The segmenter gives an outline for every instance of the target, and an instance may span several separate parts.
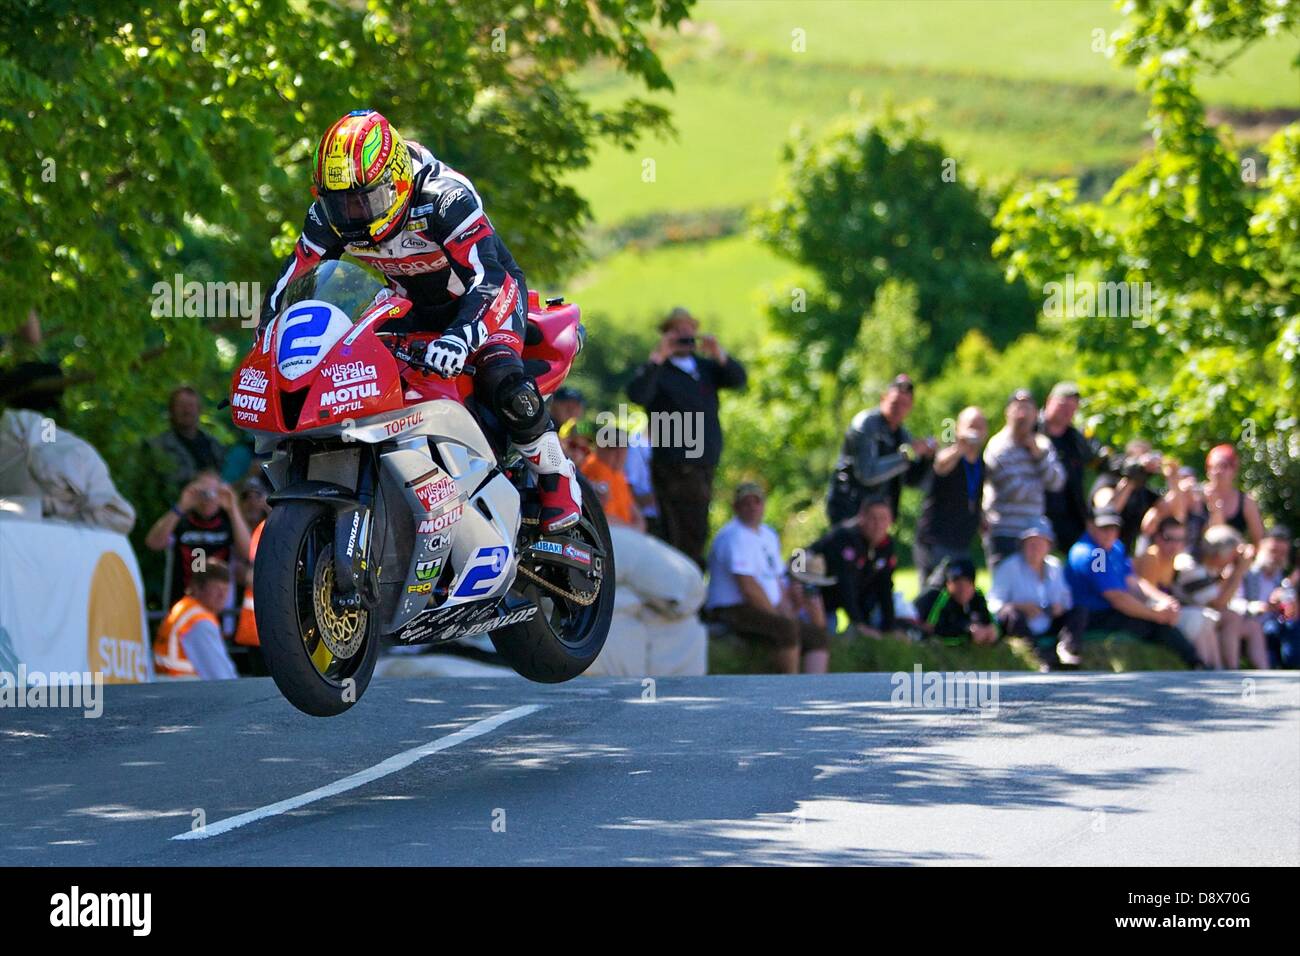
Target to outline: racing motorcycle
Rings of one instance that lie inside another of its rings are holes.
[[[614,604],[614,561],[608,526],[596,493],[581,477],[583,510],[579,524],[559,534],[541,533],[536,481],[517,453],[509,451],[505,430],[473,396],[471,365],[456,379],[440,379],[420,361],[429,333],[385,332],[385,325],[406,315],[412,304],[350,261],[324,262],[289,285],[280,312],[267,324],[232,377],[230,402],[233,424],[254,434],[259,452],[272,452],[263,469],[275,490],[254,560],[255,621],[267,666],[283,695],[303,712],[318,716],[338,715],[358,701],[370,681],[382,641],[404,646],[441,642],[487,633],[498,652],[518,673],[536,682],[562,682],[578,676],[593,662],[605,642]],[[523,360],[545,397],[561,386],[586,338],[577,305],[550,298],[543,307],[531,291]]]

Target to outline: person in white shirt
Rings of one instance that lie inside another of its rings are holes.
[[[798,673],[802,662],[803,673],[825,673],[828,665],[828,632],[797,616],[778,536],[772,528],[762,523],[765,499],[761,486],[746,482],[737,487],[733,501],[734,517],[716,534],[708,555],[709,582],[705,605],[709,614],[741,637],[772,648],[780,673]]]
[[[1020,550],[999,563],[994,573],[988,603],[1005,636],[1023,637],[1033,643],[1042,670],[1054,670],[1063,666],[1077,666],[1080,662],[1080,644],[1087,621],[1087,611],[1081,607],[1076,607],[1060,561],[1049,553],[1054,541],[1052,527],[1046,518],[1039,518],[1020,534]]]

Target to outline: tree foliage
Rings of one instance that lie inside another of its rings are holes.
[[[68,424],[100,448],[129,495],[137,490],[131,474],[149,469],[134,459],[141,439],[164,428],[165,395],[172,386],[191,380],[216,404],[234,357],[250,336],[244,314],[231,307],[156,315],[154,285],[181,273],[188,280],[261,284],[266,293],[310,203],[309,164],[315,143],[327,125],[354,107],[377,107],[405,132],[474,177],[500,230],[529,274],[544,281],[571,267],[582,251],[588,205],[567,182],[572,171],[587,164],[600,140],[628,145],[638,132],[668,128],[666,110],[634,98],[596,111],[577,93],[569,77],[592,58],[607,58],[654,90],[672,86],[643,31],[651,25],[674,25],[685,16],[690,0],[476,0],[469,2],[244,0],[97,0],[17,0],[0,6],[0,366],[34,357],[57,361],[73,385],[67,402]],[[46,337],[38,351],[9,335],[34,309]]]
[[[1121,58],[1137,66],[1140,85],[1149,92],[1152,145],[1098,203],[1077,203],[1073,180],[1035,184],[1005,199],[996,221],[1001,233],[994,248],[1013,274],[1039,286],[1062,281],[1068,273],[1096,281],[1132,283],[1151,291],[1143,311],[1135,315],[1073,314],[1065,328],[1078,353],[1093,411],[1115,431],[1145,434],[1188,461],[1197,461],[1213,443],[1237,442],[1244,456],[1246,477],[1275,516],[1297,518],[1300,499],[1300,254],[1300,123],[1281,129],[1265,146],[1266,174],[1257,176],[1253,161],[1240,155],[1229,130],[1211,128],[1194,86],[1198,68],[1215,68],[1266,33],[1300,28],[1286,5],[1248,0],[1138,0],[1127,28],[1116,37]]]
[[[776,328],[821,350],[824,368],[833,368],[857,340],[860,325],[883,283],[892,278],[915,286],[918,315],[927,344],[916,350],[920,373],[934,374],[969,329],[979,329],[1000,347],[1034,326],[1035,310],[1023,282],[1008,282],[989,251],[996,236],[991,221],[998,199],[959,173],[956,162],[916,116],[889,110],[879,116],[846,120],[817,138],[803,130],[786,146],[787,180],[759,221],[760,233],[773,248],[816,271],[821,287],[773,307]],[[877,341],[866,343],[873,352],[881,347]]]

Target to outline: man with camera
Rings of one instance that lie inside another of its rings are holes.
[[[651,420],[651,476],[663,539],[704,568],[713,477],[724,446],[718,411],[718,389],[726,388],[743,389],[748,382],[744,367],[727,353],[713,335],[698,335],[699,323],[685,308],[675,308],[659,327],[661,338],[627,387],[628,396],[647,410]]]

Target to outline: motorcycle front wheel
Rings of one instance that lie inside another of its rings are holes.
[[[594,603],[583,604],[541,584],[521,571],[512,589],[537,604],[540,610],[530,620],[491,632],[490,637],[497,652],[523,677],[540,683],[560,683],[581,675],[595,660],[603,647],[609,631],[614,605],[615,574],[614,555],[607,522],[595,490],[580,474],[584,512],[579,525],[565,533],[600,551],[600,585]],[[553,570],[538,562],[531,567],[535,575],[552,580]]]
[[[334,716],[350,708],[359,699],[371,680],[378,654],[377,619],[364,609],[340,612],[332,606],[335,511],[326,505],[303,501],[286,501],[276,505],[268,517],[257,550],[254,571],[255,622],[267,666],[280,692],[298,709],[312,716]]]

